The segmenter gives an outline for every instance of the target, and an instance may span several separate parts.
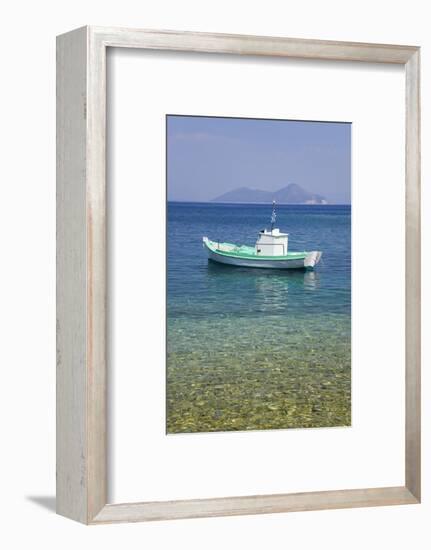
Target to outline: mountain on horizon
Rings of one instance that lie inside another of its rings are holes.
[[[276,191],[267,191],[245,187],[238,188],[223,194],[211,200],[211,202],[226,203],[266,203],[275,201],[279,204],[327,204],[328,202],[324,196],[307,191],[297,184],[292,183]]]

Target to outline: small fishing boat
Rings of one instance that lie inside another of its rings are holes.
[[[276,219],[275,201],[273,207],[271,219],[271,230],[264,229],[260,231],[255,246],[240,245],[224,242],[212,241],[207,236],[203,237],[203,245],[207,252],[209,259],[213,261],[234,266],[279,269],[313,269],[320,260],[322,253],[321,251],[312,251],[294,252],[288,251],[288,233],[281,233],[279,229],[274,227]]]

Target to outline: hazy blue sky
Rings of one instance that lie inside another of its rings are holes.
[[[351,125],[347,123],[313,122],[177,116],[169,115],[167,122],[167,134],[168,200],[187,201],[206,201],[239,187],[247,187],[274,191],[294,182],[309,191],[323,195],[332,203],[350,203],[351,157]]]

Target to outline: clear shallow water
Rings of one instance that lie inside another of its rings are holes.
[[[350,206],[277,206],[277,227],[289,233],[290,251],[323,250],[323,256],[315,271],[281,271],[231,267],[208,262],[202,243],[202,235],[214,240],[254,245],[259,230],[269,225],[271,205],[231,205],[168,203],[167,390],[167,429],[168,433],[350,425]]]

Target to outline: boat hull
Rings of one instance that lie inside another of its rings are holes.
[[[315,265],[319,262],[321,255],[321,251],[313,251],[305,254],[303,258],[285,259],[258,259],[235,257],[212,250],[204,240],[204,246],[207,252],[209,260],[219,263],[227,265],[250,268],[273,269],[313,269]]]

